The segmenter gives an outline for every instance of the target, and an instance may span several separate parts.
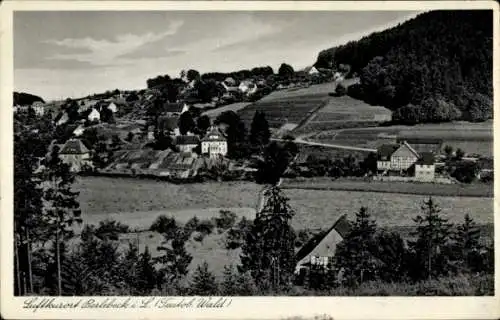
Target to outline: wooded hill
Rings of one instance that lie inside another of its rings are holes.
[[[337,68],[342,64],[350,65],[351,74],[359,74],[361,84],[349,87],[348,94],[371,104],[382,105],[394,110],[393,117],[395,121],[406,123],[433,122],[448,121],[458,119],[474,121],[483,121],[492,117],[493,103],[492,71],[493,55],[492,39],[493,15],[491,10],[435,11],[424,13],[396,27],[375,33],[356,41],[320,52],[315,67],[332,67]]]
[[[16,105],[30,105],[34,102],[39,101],[43,103],[44,103],[44,101],[41,97],[34,95],[22,92],[14,92],[13,95],[13,104]]]

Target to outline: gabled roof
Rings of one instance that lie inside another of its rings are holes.
[[[419,153],[410,145],[406,142],[408,141],[403,141],[401,146],[400,147],[404,146],[408,148],[416,157],[420,157]]]
[[[178,117],[171,117],[163,116],[158,118],[158,128],[161,130],[168,130],[172,131],[178,128]]]
[[[440,150],[443,142],[441,139],[421,138],[414,138],[406,139],[398,138],[397,141],[402,144],[405,140],[416,152],[421,153],[428,152],[439,153]]]
[[[84,154],[89,152],[88,148],[83,144],[81,140],[77,139],[69,139],[64,145],[60,151],[59,154]]]
[[[435,163],[434,154],[430,152],[424,152],[420,154],[420,158],[417,160],[416,164],[423,165],[432,165]]]
[[[397,144],[384,144],[380,146],[377,151],[377,159],[380,160],[384,160],[388,161],[389,160],[391,155],[401,146]]]
[[[191,145],[200,143],[200,140],[198,136],[194,135],[181,135],[175,137],[175,144],[178,145]]]
[[[296,259],[299,265],[309,260],[311,256],[335,256],[336,247],[350,231],[351,226],[345,215],[342,215],[332,226],[329,230],[314,237],[301,248],[296,255]]]
[[[227,141],[227,139],[225,137],[225,136],[218,127],[213,127],[205,136],[202,140],[203,141]]]
[[[165,112],[174,113],[181,113],[184,107],[184,104],[182,103],[168,103],[168,102],[164,104],[163,109]]]

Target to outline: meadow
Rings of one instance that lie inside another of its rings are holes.
[[[73,189],[80,192],[79,197],[84,224],[96,224],[106,219],[114,219],[128,225],[136,232],[121,235],[121,246],[124,250],[131,241],[136,242],[142,252],[147,245],[153,255],[158,255],[157,246],[162,242],[162,235],[147,230],[159,215],[172,216],[181,224],[196,216],[200,219],[208,219],[218,216],[220,209],[227,209],[236,213],[238,217],[253,218],[258,201],[258,195],[263,186],[250,182],[217,182],[177,185],[160,181],[125,178],[90,177],[79,177]],[[323,229],[329,227],[343,214],[347,214],[349,219],[353,219],[361,206],[367,206],[380,227],[403,229],[413,225],[412,218],[419,214],[421,205],[428,196],[388,193],[318,190],[284,189],[286,196],[290,198],[290,205],[296,212],[291,224],[296,229]],[[224,265],[235,264],[239,261],[239,250],[225,250],[225,233],[214,232],[200,241],[188,240],[187,251],[194,256],[190,266],[191,271],[204,261],[208,263],[212,271],[218,276],[222,275]],[[466,212],[470,214],[478,224],[493,224],[493,198],[433,196],[450,222],[461,223]]]
[[[287,123],[299,124],[308,117],[312,115],[317,109],[322,107],[327,102],[328,98],[327,96],[315,95],[305,95],[301,96],[286,97],[282,99],[266,100],[262,100],[248,106],[238,111],[238,114],[248,129],[250,126],[253,118],[256,111],[263,111],[270,127],[276,129]]]
[[[216,119],[220,114],[227,111],[231,111],[236,112],[244,108],[250,104],[252,104],[248,102],[237,102],[239,103],[234,103],[217,108],[206,111],[201,114],[208,116],[212,121]]]
[[[485,183],[461,184],[448,184],[426,183],[421,182],[417,183],[401,182],[393,181],[389,182],[385,181],[375,181],[371,180],[346,178],[333,179],[328,177],[316,177],[310,178],[283,179],[282,188],[299,189],[324,190],[356,191],[363,192],[394,193],[433,196],[477,197],[492,198],[494,194],[493,185]]]
[[[367,104],[362,101],[354,99],[348,96],[329,98],[327,104],[316,113],[307,123],[308,124],[297,130],[302,134],[307,133],[311,133],[348,127],[368,126],[382,122],[391,120],[391,110],[378,106],[372,106]]]
[[[93,223],[111,217],[128,224],[133,221],[135,226],[148,228],[153,220],[162,213],[186,221],[196,214],[200,219],[218,215],[220,209],[230,209],[239,215],[251,218],[255,211],[262,186],[251,182],[215,182],[178,185],[160,181],[99,177],[86,177],[78,179],[74,189],[80,192],[79,199],[84,220]],[[290,203],[297,213],[293,222],[295,228],[321,228],[334,222],[336,218],[345,213],[352,219],[361,206],[368,206],[380,225],[388,226],[412,224],[412,218],[420,212],[421,203],[429,196],[408,194],[330,190],[283,189],[285,193],[290,199]],[[460,221],[467,212],[479,223],[493,223],[493,199],[488,197],[432,196],[454,222]]]
[[[423,124],[412,126],[394,126],[382,127],[358,128],[326,131],[311,136],[310,139],[314,141],[325,142],[371,148],[376,148],[384,143],[394,143],[397,138],[418,139],[430,138],[443,140],[443,146],[450,145],[455,148],[460,148],[469,154],[480,154],[486,156],[492,156],[493,152],[493,124],[491,120],[483,123],[455,122],[436,124]]]

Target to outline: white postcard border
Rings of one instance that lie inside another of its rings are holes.
[[[492,297],[331,297],[231,297],[230,305],[222,308],[137,308],[147,297],[134,297],[130,299],[137,307],[128,309],[112,308],[72,308],[35,310],[21,308],[30,297],[13,297],[13,211],[13,157],[12,120],[13,64],[13,11],[92,10],[137,10],[141,11],[158,10],[263,10],[284,11],[298,10],[315,11],[330,10],[357,11],[380,10],[406,10],[411,11],[437,9],[493,9],[495,22],[494,33],[494,114],[498,113],[499,94],[498,89],[500,71],[498,58],[499,46],[499,15],[498,4],[493,1],[369,1],[357,2],[335,1],[228,1],[25,1],[6,1],[0,4],[0,71],[0,118],[2,122],[0,129],[0,143],[2,154],[0,165],[0,219],[2,230],[0,234],[1,272],[1,316],[7,319],[115,319],[139,318],[210,319],[278,319],[300,316],[308,317],[320,315],[329,315],[337,319],[483,319],[496,318],[500,315],[499,284],[498,277],[495,277],[496,296]],[[93,300],[102,303],[111,297],[54,297],[57,301],[72,302]],[[494,219],[495,227],[499,222],[499,201],[495,196],[494,203],[495,215]],[[499,251],[495,250],[495,275],[499,272]],[[494,155],[496,160],[500,147],[495,142]],[[500,245],[499,237],[495,231],[495,248]],[[495,180],[494,189],[497,195],[499,181]],[[114,297],[119,301],[124,301],[128,297]],[[498,126],[500,120],[495,117],[494,127]],[[498,132],[494,129],[495,141]],[[495,169],[499,164],[494,160]]]

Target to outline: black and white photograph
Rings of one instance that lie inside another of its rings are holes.
[[[344,297],[495,296],[493,87],[494,9],[385,10],[381,5],[379,10],[146,10],[111,11],[107,10],[19,11],[13,12],[12,152],[13,246],[11,277],[14,296],[191,296],[236,297],[253,296]]]

